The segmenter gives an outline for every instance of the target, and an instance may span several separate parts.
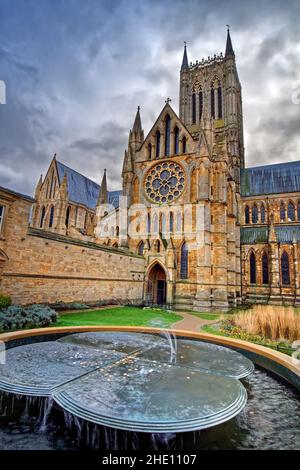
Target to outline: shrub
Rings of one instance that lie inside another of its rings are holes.
[[[7,295],[0,294],[0,309],[4,309],[9,307],[11,304],[11,297],[9,296],[5,296]]]
[[[56,321],[58,317],[56,311],[47,306],[41,305],[33,305],[28,307],[24,307],[17,305],[15,306],[9,306],[8,308],[0,310],[0,330],[4,331],[11,330],[50,326],[50,324]]]

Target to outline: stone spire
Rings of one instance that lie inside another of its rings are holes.
[[[132,130],[132,132],[134,132],[138,133],[142,131],[141,119],[140,114],[140,106],[138,106],[136,115],[134,123]]]
[[[187,53],[186,45],[186,41],[184,44],[184,50],[182,63],[181,67],[181,71],[186,70],[188,70],[189,69]]]
[[[135,118],[133,127],[129,134],[129,146],[132,150],[134,152],[139,149],[142,144],[144,140],[144,132],[142,128],[140,112],[140,106],[138,106],[137,111]]]
[[[108,197],[107,184],[106,173],[106,169],[104,169],[104,172],[100,189],[97,205],[107,204],[108,202]]]
[[[229,27],[227,24],[227,39],[226,44],[225,57],[235,56],[235,55],[232,44],[230,33]]]

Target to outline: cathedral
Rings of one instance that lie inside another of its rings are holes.
[[[131,253],[143,259],[141,300],[148,305],[157,304],[172,308],[199,311],[226,311],[245,302],[299,304],[300,296],[298,263],[300,259],[300,161],[249,168],[245,167],[243,128],[242,90],[238,75],[236,59],[228,29],[225,52],[190,64],[185,44],[180,72],[179,113],[174,110],[168,98],[148,134],[144,135],[140,107],[137,111],[124,156],[120,191],[109,191],[105,169],[101,186],[65,165],[55,155],[45,177],[38,182],[30,222],[31,229],[53,233],[66,238],[103,246],[108,249]]]

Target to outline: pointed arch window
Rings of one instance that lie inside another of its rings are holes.
[[[188,243],[184,242],[181,248],[181,254],[180,273],[180,278],[183,279],[187,279],[188,277],[188,249],[187,244]]]
[[[295,207],[293,203],[291,202],[289,202],[287,211],[288,217],[289,220],[293,222],[295,221]]]
[[[174,154],[178,154],[179,152],[179,128],[176,126],[174,129]]]
[[[210,96],[211,98],[211,116],[214,120],[215,118],[215,92],[213,84],[211,86]]]
[[[156,158],[159,158],[160,156],[160,143],[161,135],[159,130],[157,130],[156,135]]]
[[[220,84],[219,83],[217,91],[218,101],[218,119],[222,119],[223,115],[222,110],[222,88]]]
[[[182,140],[182,153],[185,154],[187,150],[187,141],[185,135]]]
[[[265,251],[262,257],[262,283],[265,284],[269,284],[269,266],[268,255]]]
[[[170,212],[169,221],[169,227],[170,233],[173,233],[174,231],[174,217],[173,212]]]
[[[192,97],[192,123],[195,124],[196,122],[196,94],[197,93],[193,92]]]
[[[250,283],[252,284],[256,284],[256,258],[254,252],[252,252],[250,256]]]
[[[300,221],[300,201],[298,201],[297,208],[297,219],[299,223]]]
[[[160,242],[158,239],[155,244],[156,252],[159,253],[160,253],[161,245],[160,246]]]
[[[151,216],[148,212],[147,217],[147,233],[150,234],[151,230]]]
[[[148,150],[148,159],[151,160],[152,156],[152,147],[151,143],[149,143],[147,148]]]
[[[201,90],[199,93],[199,121],[201,120],[203,112],[203,93]]]
[[[44,205],[42,208],[41,215],[40,224],[40,228],[42,228],[44,223],[45,216],[46,210]]]
[[[116,226],[116,236],[119,236],[119,226]]]
[[[256,205],[253,205],[252,210],[252,223],[256,224],[258,221],[258,209]]]
[[[264,204],[261,204],[261,212],[260,210],[261,214],[261,223],[265,223],[265,208]]]
[[[248,224],[250,223],[250,211],[249,206],[246,206],[245,209],[245,223]]]
[[[66,212],[65,226],[68,227],[69,227],[70,215],[70,211],[71,209],[69,205]]]
[[[286,215],[285,206],[283,202],[280,205],[280,221],[285,221]]]
[[[141,241],[138,246],[138,254],[141,256],[143,256],[144,252],[144,243],[145,242]]]
[[[165,156],[169,156],[170,154],[170,131],[171,119],[169,115],[167,115],[165,119]]]
[[[282,285],[290,285],[290,276],[289,259],[288,254],[284,251],[281,257],[281,269],[282,281]]]
[[[51,206],[50,210],[49,223],[49,228],[52,228],[54,219],[54,206]]]

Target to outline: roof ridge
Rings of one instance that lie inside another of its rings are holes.
[[[250,167],[246,167],[241,169],[242,171],[245,170],[253,170],[263,168],[268,168],[276,166],[295,164],[300,164],[300,160],[294,160],[296,161],[284,162],[278,163],[274,163],[263,165],[254,166]]]
[[[63,163],[60,161],[56,160],[57,163],[63,166],[67,169],[72,171],[72,172],[76,173],[84,178],[88,180],[99,187],[100,189],[100,185],[93,180],[79,172],[80,171],[75,170],[67,165]]]

